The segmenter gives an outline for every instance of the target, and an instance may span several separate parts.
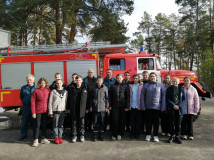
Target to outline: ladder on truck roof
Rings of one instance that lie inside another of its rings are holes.
[[[22,46],[10,47],[0,48],[0,53],[1,55],[5,55],[6,54],[7,56],[12,55],[16,55],[35,54],[44,54],[62,53],[77,53],[89,51],[99,52],[97,51],[103,49],[122,48],[126,49],[126,45],[124,44],[120,44],[112,45],[108,40],[107,42],[103,42],[77,43],[68,43],[62,44],[46,45],[28,46]]]

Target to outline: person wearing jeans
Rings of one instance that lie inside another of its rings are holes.
[[[96,85],[93,87],[90,98],[90,108],[89,108],[87,108],[87,112],[89,112],[89,109],[90,109],[90,112],[92,112],[93,118],[93,125],[94,123],[93,132],[93,141],[96,141],[97,139],[97,135],[99,132],[99,138],[102,142],[104,139],[104,132],[105,122],[104,124],[105,116],[105,112],[108,112],[109,105],[108,94],[108,89],[103,83],[103,77],[99,76],[98,75]]]
[[[31,106],[32,118],[36,119],[35,120],[34,131],[34,141],[32,146],[35,147],[39,146],[38,145],[39,134],[40,130],[40,125],[42,129],[41,136],[42,140],[41,141],[42,144],[48,144],[51,142],[46,139],[46,126],[47,118],[48,106],[48,102],[50,91],[50,90],[48,87],[48,81],[44,78],[40,78],[38,82],[37,83],[37,89],[35,89],[32,95],[31,100]]]
[[[53,129],[54,133],[55,143],[58,144],[63,142],[62,138],[63,132],[63,125],[65,117],[66,108],[67,98],[68,95],[66,90],[63,87],[63,82],[61,79],[57,79],[59,80],[56,80],[56,84],[57,88],[51,91],[49,99],[49,116],[53,117]]]
[[[83,142],[85,141],[84,135],[85,131],[84,127],[85,121],[86,105],[88,104],[89,106],[90,100],[89,102],[87,87],[81,82],[83,82],[82,78],[79,74],[75,79],[76,83],[70,87],[68,94],[68,103],[66,107],[68,113],[71,113],[71,131],[72,141],[74,144],[77,140],[77,136],[81,137],[80,138],[80,141]]]

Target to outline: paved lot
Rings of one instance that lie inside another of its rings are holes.
[[[86,133],[86,142],[82,143],[78,142],[74,144],[70,143],[70,139],[67,137],[63,144],[57,145],[53,143],[46,145],[41,144],[36,148],[31,147],[33,139],[32,138],[32,130],[30,130],[30,134],[28,138],[22,142],[18,142],[17,140],[19,137],[19,129],[14,129],[0,130],[0,160],[14,160],[12,159],[21,160],[29,159],[32,160],[50,160],[97,160],[147,160],[145,159],[154,160],[167,160],[165,159],[174,160],[214,160],[214,99],[210,100],[209,99],[202,103],[202,111],[201,115],[198,120],[194,124],[194,132],[195,136],[193,141],[188,140],[183,142],[181,145],[173,143],[171,144],[166,143],[167,137],[160,136],[160,143],[150,142],[144,142],[145,135],[142,135],[139,140],[130,140],[127,133],[122,141],[111,141],[110,137],[111,135],[109,132],[105,133],[106,141],[102,142],[101,141],[93,142],[91,140],[91,133]],[[66,130],[66,133],[69,134],[69,130]]]

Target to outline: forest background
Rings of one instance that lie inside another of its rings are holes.
[[[193,70],[197,73],[199,80],[205,82],[209,91],[214,92],[214,0],[174,0],[179,7],[179,15],[172,14],[168,16],[163,13],[159,13],[153,18],[147,11],[142,11],[142,16],[138,26],[138,31],[134,33],[132,38],[125,36],[128,26],[121,17],[125,15],[131,15],[134,9],[134,0],[0,0],[0,28],[7,30],[11,32],[11,45],[16,46],[22,46],[33,45],[70,43],[77,42],[77,34],[87,35],[91,41],[111,41],[112,44],[117,44],[126,43],[128,46],[127,52],[138,52],[140,47],[142,46],[161,56],[163,60],[161,65],[166,69],[178,69]]]

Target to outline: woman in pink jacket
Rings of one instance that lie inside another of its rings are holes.
[[[40,129],[40,124],[42,129],[41,136],[42,138],[41,143],[44,144],[48,144],[51,142],[46,139],[46,126],[48,107],[48,102],[50,91],[50,90],[48,87],[48,81],[44,78],[40,78],[38,82],[37,83],[37,89],[35,89],[32,95],[31,100],[31,108],[32,116],[35,120],[35,124],[33,129],[34,135],[34,141],[32,146],[35,147],[39,146],[38,145],[38,141]]]
[[[186,140],[188,135],[188,139],[190,140],[193,140],[193,121],[195,114],[196,116],[198,112],[200,107],[199,98],[197,91],[194,87],[190,84],[191,82],[189,77],[185,77],[184,80],[184,90],[186,97],[186,102],[185,107],[186,113],[183,117],[182,123],[181,126],[181,134],[183,139]]]

